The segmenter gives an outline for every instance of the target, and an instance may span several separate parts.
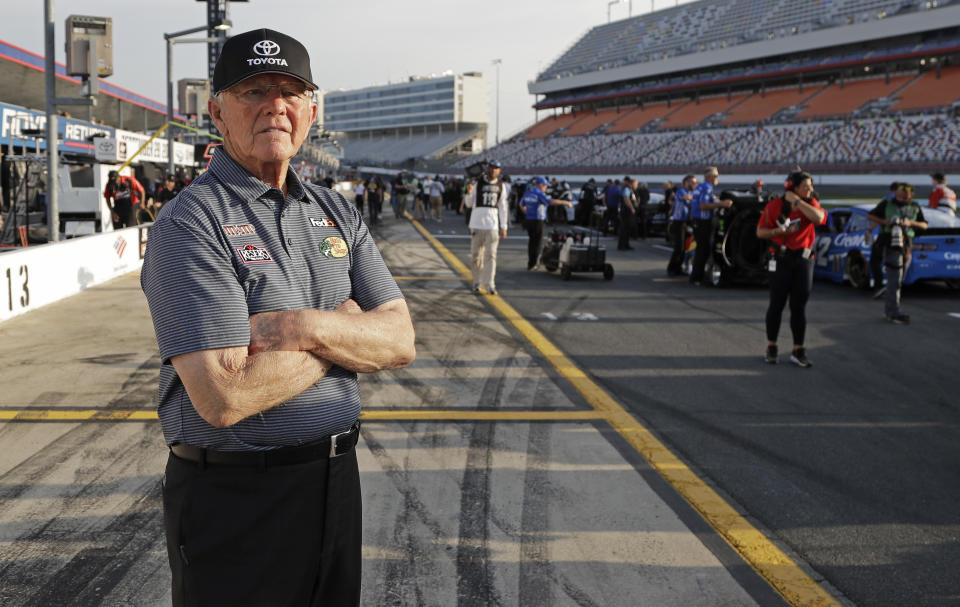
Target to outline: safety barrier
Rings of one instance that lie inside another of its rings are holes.
[[[3,282],[3,300],[0,304],[0,322],[69,296],[141,267],[150,224],[42,245],[26,247],[0,254],[0,278]]]

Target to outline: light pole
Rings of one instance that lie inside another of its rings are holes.
[[[174,144],[173,129],[170,125],[173,121],[173,45],[179,43],[205,43],[214,42],[219,39],[214,37],[194,38],[183,40],[175,40],[175,38],[208,30],[208,25],[204,25],[172,33],[163,33],[166,44],[167,116],[167,132],[168,154],[167,170],[168,174],[173,174],[175,170],[174,163]],[[230,20],[225,20],[213,28],[221,31],[231,28]]]
[[[500,141],[499,137],[500,135],[500,127],[499,129],[500,121],[500,67],[502,63],[502,59],[498,58],[493,60],[493,63],[496,67],[496,137],[495,135],[496,144],[499,145]]]
[[[611,21],[611,8],[613,5],[620,4],[628,0],[610,0],[608,3],[608,23],[612,22]]]

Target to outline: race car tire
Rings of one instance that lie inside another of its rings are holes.
[[[848,280],[853,287],[859,289],[868,289],[870,285],[870,275],[867,263],[863,256],[857,253],[852,253],[847,255],[845,262],[845,274],[848,278]]]
[[[551,272],[555,272],[558,268],[558,267],[557,263],[553,262],[544,262],[544,267],[547,271]]]
[[[766,263],[767,241],[757,238],[756,233],[756,227],[762,212],[758,209],[748,209],[737,214],[732,221],[722,243],[722,255],[734,268],[752,271],[762,270]]]

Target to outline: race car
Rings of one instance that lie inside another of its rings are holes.
[[[866,216],[875,205],[859,205],[851,207],[841,207],[830,210],[826,224],[816,228],[817,232],[813,253],[815,261],[814,277],[839,283],[848,282],[856,288],[870,288],[870,278],[869,262],[872,243],[880,233],[879,225],[870,230],[871,238],[866,237],[871,224]],[[960,288],[960,220],[950,211],[923,207],[923,213],[929,227],[926,231],[918,232],[912,248],[912,260],[903,281],[905,285],[924,280],[943,280],[955,288]]]

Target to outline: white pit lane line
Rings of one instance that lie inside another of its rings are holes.
[[[960,319],[960,313],[948,313],[948,315],[954,318]]]

